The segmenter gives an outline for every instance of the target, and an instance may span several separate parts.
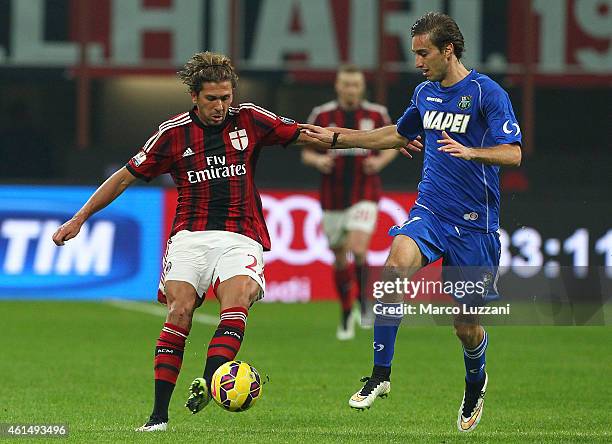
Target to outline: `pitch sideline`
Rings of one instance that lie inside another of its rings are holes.
[[[149,303],[132,301],[123,299],[109,299],[103,302],[106,304],[120,309],[153,315],[166,317],[167,311],[165,307],[153,305]],[[195,313],[192,321],[207,325],[212,325],[216,326],[219,322],[219,318],[211,315],[199,313]]]

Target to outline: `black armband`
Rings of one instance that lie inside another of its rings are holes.
[[[330,148],[334,148],[338,140],[340,133],[336,132],[335,131],[333,137]]]

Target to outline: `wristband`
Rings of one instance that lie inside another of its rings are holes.
[[[330,148],[334,148],[337,142],[338,138],[340,134],[341,133],[335,132],[334,133]]]

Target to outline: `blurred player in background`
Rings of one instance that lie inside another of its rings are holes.
[[[396,150],[373,152],[358,147],[340,150],[330,150],[324,153],[305,147],[302,151],[302,159],[305,164],[314,167],[322,173],[320,199],[323,211],[323,228],[330,247],[334,254],[334,280],[340,298],[342,310],[341,322],[337,330],[337,337],[340,341],[354,338],[354,318],[352,314],[353,301],[351,292],[354,281],[357,285],[360,306],[360,319],[363,326],[372,326],[372,311],[368,309],[365,285],[367,278],[367,264],[366,259],[371,237],[376,225],[379,201],[382,188],[379,172],[393,160],[397,154]],[[392,124],[385,106],[364,100],[366,84],[363,72],[353,65],[345,65],[338,70],[335,85],[337,99],[313,108],[307,123],[328,127],[333,126],[364,130],[369,130]],[[354,256],[354,267],[350,266],[347,256],[348,252]]]
[[[170,173],[178,190],[178,204],[164,259],[157,300],[167,305],[168,315],[156,344],[154,361],[155,401],[149,420],[137,431],[162,431],[167,429],[169,403],[182,363],[185,344],[191,328],[194,311],[202,303],[207,290],[211,285],[220,304],[220,322],[209,344],[203,377],[194,379],[186,406],[194,414],[210,403],[210,380],[216,369],[226,362],[235,359],[243,339],[250,306],[262,297],[265,287],[263,268],[263,250],[270,250],[270,239],[262,212],[261,200],[254,183],[255,166],[262,146],[320,143],[300,132],[296,123],[251,103],[230,107],[238,78],[229,59],[221,54],[205,52],[195,54],[179,73],[179,77],[188,87],[194,105],[192,109],[163,122],[134,157],[100,186],[83,207],[53,235],[54,243],[61,245],[78,234],[83,224],[90,216],[107,206],[138,178],[148,181],[164,173]]]
[[[357,146],[374,149],[392,146],[401,146],[421,134],[425,134],[425,156],[422,177],[418,187],[418,197],[407,222],[390,230],[394,238],[385,269],[385,280],[409,277],[418,269],[442,257],[444,269],[469,282],[478,279],[487,284],[485,290],[465,301],[454,294],[460,304],[479,305],[497,297],[495,283],[500,254],[499,225],[499,166],[519,166],[521,159],[521,132],[507,93],[490,78],[473,70],[467,70],[461,61],[464,45],[464,39],[455,21],[447,15],[433,12],[424,15],[412,26],[412,50],[416,57],[416,67],[426,79],[415,90],[408,108],[395,125],[369,131],[332,130],[311,126],[308,133],[334,146]],[[454,322],[455,331],[462,344],[465,367],[465,389],[457,420],[458,431],[468,432],[474,429],[480,421],[488,378],[485,368],[485,353],[488,342],[487,334],[475,315],[456,315]],[[349,406],[360,409],[369,408],[378,396],[383,396],[390,392],[390,375],[396,337],[401,315],[376,316],[374,331],[374,367],[370,378],[364,378],[365,386],[349,399]],[[399,295],[390,295],[390,299],[397,304]],[[394,305],[383,303],[381,308]]]

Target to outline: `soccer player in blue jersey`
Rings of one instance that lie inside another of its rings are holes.
[[[490,78],[464,66],[461,61],[464,45],[464,39],[455,21],[445,14],[430,12],[418,19],[411,29],[412,45],[416,68],[421,71],[426,80],[415,88],[410,104],[396,124],[368,131],[362,131],[302,125],[306,133],[335,147],[356,146],[372,149],[392,148],[417,150],[414,140],[420,135],[424,138],[424,164],[417,200],[405,224],[391,228],[390,233],[394,238],[382,278],[389,280],[409,277],[418,269],[438,259],[443,258],[443,270],[450,270],[455,277],[474,278],[474,269],[486,285],[485,289],[470,300],[460,299],[458,294],[453,295],[460,304],[479,305],[496,298],[495,281],[500,256],[499,223],[499,183],[498,174],[500,166],[518,166],[521,161],[521,132],[507,93]],[[458,413],[457,426],[461,432],[470,432],[480,421],[488,378],[485,368],[485,353],[488,343],[487,334],[475,315],[456,315],[454,322],[455,332],[462,344],[466,372],[464,396]],[[371,376],[364,379],[365,385],[349,399],[349,406],[359,409],[369,408],[378,396],[386,396],[390,390],[390,374],[395,342],[401,315],[377,315],[374,330],[374,366]],[[383,300],[383,308],[389,301],[400,302],[396,295]]]

